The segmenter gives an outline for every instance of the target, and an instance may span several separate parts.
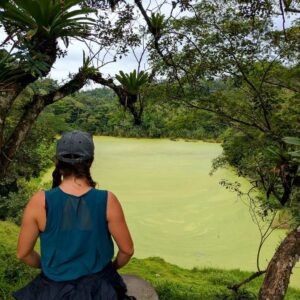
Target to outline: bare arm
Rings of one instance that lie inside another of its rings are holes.
[[[134,252],[134,248],[132,239],[126,223],[123,211],[120,203],[117,198],[113,193],[108,191],[107,212],[107,216],[108,226],[109,230],[119,249],[116,257],[113,263],[114,267],[117,269],[121,268],[128,263]]]
[[[44,192],[40,191],[33,195],[29,201],[25,209],[19,236],[17,248],[17,258],[21,260],[26,264],[33,267],[37,268],[41,267],[39,254],[35,250],[34,252],[34,247],[36,243],[37,239],[39,235],[39,230],[37,220],[37,216],[41,207],[42,202],[41,201],[44,196]]]

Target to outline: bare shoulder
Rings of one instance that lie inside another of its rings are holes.
[[[24,212],[23,219],[22,223],[34,220],[36,221],[36,220],[40,219],[41,214],[43,214],[45,210],[45,192],[43,191],[39,191],[32,195],[32,196],[29,200],[25,208]]]
[[[39,191],[38,191],[34,194],[32,196],[29,201],[27,205],[31,207],[31,208],[40,207],[45,205],[45,191],[41,190]]]
[[[107,199],[107,218],[109,219],[115,216],[116,215],[123,214],[121,205],[117,197],[113,192],[109,191],[106,192],[108,192]]]
[[[110,210],[120,209],[121,207],[120,201],[119,200],[116,195],[112,192],[110,191],[106,191],[108,192],[107,199],[107,209]]]
[[[117,197],[113,192],[109,191],[106,192],[108,193],[107,196],[108,203],[113,205],[114,204],[117,202],[119,202],[118,198]]]

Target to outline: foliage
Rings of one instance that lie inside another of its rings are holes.
[[[27,201],[38,188],[39,184],[39,178],[42,172],[48,168],[53,162],[55,144],[54,143],[57,127],[65,124],[59,123],[59,118],[45,114],[34,124],[31,129],[29,135],[24,143],[24,147],[20,149],[11,165],[9,174],[2,180],[3,185],[0,185],[0,219],[5,219],[9,218],[19,223],[20,221],[20,215]],[[15,106],[7,120],[7,124],[5,132],[5,136],[9,136],[19,116],[22,112],[24,106],[30,104],[30,99],[35,89],[43,93],[42,86],[36,84],[26,90],[18,99]],[[51,85],[48,81],[43,88],[46,89],[51,89]]]
[[[23,73],[23,71],[19,69],[16,61],[16,57],[13,55],[9,55],[9,53],[5,50],[1,50],[0,53],[0,78],[2,85],[3,83],[3,88],[5,91],[5,86],[17,79],[22,77]]]
[[[37,274],[37,270],[28,267],[16,259],[15,251],[16,247],[19,228],[15,224],[8,222],[4,222],[0,221],[0,234],[1,238],[0,247],[0,299],[12,299],[11,292],[22,287]]]
[[[158,68],[160,74],[169,77],[170,86],[178,86],[167,93],[168,100],[183,104],[191,108],[215,113],[217,122],[225,124],[230,128],[225,135],[223,144],[224,154],[215,165],[229,163],[237,169],[238,174],[251,178],[254,189],[265,192],[265,197],[273,208],[273,198],[277,199],[278,207],[286,206],[293,210],[295,216],[299,215],[297,197],[299,188],[298,184],[297,163],[291,157],[283,140],[285,136],[298,136],[300,131],[299,123],[300,91],[297,85],[299,71],[298,61],[289,59],[298,55],[299,48],[295,47],[296,42],[291,33],[300,31],[298,22],[284,31],[274,29],[273,13],[277,7],[268,1],[260,5],[250,5],[248,1],[223,1],[201,1],[187,7],[191,15],[173,19],[168,22],[166,31],[159,41],[166,54],[160,53],[160,60],[156,51],[157,47],[151,53],[152,64]],[[163,63],[170,57],[168,69]]]
[[[161,76],[167,76],[170,82],[178,86],[177,92],[170,95],[170,100],[185,103],[190,107],[215,113],[221,122],[228,124],[230,132],[223,144],[224,154],[215,163],[216,167],[228,162],[235,166],[240,174],[251,179],[251,187],[249,191],[256,192],[256,201],[261,203],[260,216],[274,215],[274,211],[284,207],[299,225],[300,206],[299,202],[300,188],[299,164],[295,158],[298,152],[291,154],[290,147],[282,139],[287,136],[299,137],[299,111],[300,91],[298,87],[299,51],[299,19],[285,29],[285,15],[288,11],[299,13],[297,1],[209,1],[205,0],[186,5],[189,15],[179,18],[170,18],[164,35],[160,37],[153,36],[155,43],[151,56],[152,65],[159,69]],[[267,268],[266,277],[260,292],[259,299],[278,297],[282,300],[288,285],[290,273],[286,270],[283,279],[276,266],[283,265],[285,240],[283,241]],[[283,28],[278,29],[275,23],[275,15],[279,13],[283,19]],[[289,255],[300,255],[295,247]],[[271,280],[274,284],[271,289],[269,284]],[[261,191],[266,195],[261,198]]]
[[[0,20],[5,26],[11,35],[14,29],[22,30],[27,40],[30,40],[36,36],[43,36],[46,38],[62,38],[68,46],[68,38],[74,36],[79,36],[86,37],[88,32],[89,26],[94,24],[94,19],[81,15],[88,14],[96,11],[88,8],[69,10],[82,2],[79,0],[68,0],[64,1],[54,0],[55,1],[41,0],[37,1],[29,0],[25,1],[15,0],[10,1],[2,0],[0,3],[0,8],[2,8]]]
[[[50,187],[49,183],[42,185],[40,178],[34,178],[29,181],[23,178],[19,178],[17,182],[17,191],[13,192],[9,192],[7,196],[2,196],[0,199],[0,219],[5,220],[10,220],[19,225],[21,224],[24,208],[29,200],[36,192],[42,188],[46,189]]]
[[[153,11],[150,18],[150,22],[152,27],[155,32],[156,35],[159,35],[161,32],[163,28],[164,30],[165,24],[165,19],[164,15],[162,15],[158,13],[153,13]]]
[[[111,49],[112,44],[114,49],[113,56],[113,61],[120,59],[129,53],[131,48],[140,45],[141,41],[141,35],[132,24],[136,17],[136,12],[134,4],[128,2],[116,0],[100,1],[86,0],[82,2],[81,6],[98,9],[97,20],[94,29],[97,34],[97,44],[99,45],[99,49]],[[112,14],[111,9],[113,7],[118,7]],[[110,19],[112,15],[116,16],[115,20]]]
[[[144,114],[142,126],[132,126],[132,122],[130,117],[124,110],[119,107],[117,99],[111,91],[107,89],[96,89],[94,90],[79,93],[73,97],[69,97],[48,107],[42,117],[48,116],[55,117],[57,121],[60,125],[54,123],[49,126],[58,133],[61,133],[68,129],[81,129],[99,135],[123,136],[132,137],[158,137],[181,138],[211,140],[218,140],[225,128],[217,124],[215,119],[210,113],[198,111],[191,111],[182,105],[178,107],[164,102],[163,95],[152,93],[148,95],[148,102]]]
[[[55,131],[51,129],[52,128],[47,126],[52,122],[52,124],[56,122],[55,118],[50,119],[45,116],[40,118],[31,129],[28,137],[24,143],[24,147],[19,151],[10,169],[10,174],[5,178],[13,180],[19,177],[23,177],[28,180],[32,177],[38,177],[41,171],[51,164],[54,153],[54,146],[53,142],[55,139]],[[33,92],[29,90],[19,98],[16,106],[7,120],[7,125],[5,133],[8,136],[15,124],[18,117],[22,112],[24,106],[28,105],[28,100],[24,101],[26,97]]]
[[[86,15],[96,11],[90,8],[72,9],[72,8],[83,1],[76,0],[69,0],[62,2],[58,0],[52,1],[43,0],[39,1],[27,0],[29,1],[10,0],[2,0],[0,3],[0,22],[4,27],[9,39],[13,40],[17,37],[13,47],[14,51],[8,55],[6,61],[2,62],[4,69],[0,73],[0,83],[3,84],[8,81],[12,83],[23,79],[20,77],[30,74],[35,78],[41,77],[48,73],[55,59],[48,57],[54,55],[56,44],[55,40],[61,38],[67,47],[69,43],[69,38],[74,37],[87,37],[90,33],[91,25],[94,25],[94,20]],[[46,38],[46,42],[41,40]],[[12,66],[11,62],[15,63]]]
[[[299,149],[300,143],[300,138],[292,137],[286,137],[282,139],[284,140],[284,142],[291,145],[296,145]],[[297,151],[288,152],[288,154],[292,156],[296,162],[300,164],[300,150],[295,150]]]
[[[134,71],[129,73],[130,74],[126,74],[122,71],[119,71],[119,74],[116,74],[116,78],[126,89],[130,94],[134,95],[138,95],[142,86],[146,84],[148,81],[148,73],[143,71],[137,72],[135,68]]]

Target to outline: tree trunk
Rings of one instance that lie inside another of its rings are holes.
[[[36,81],[39,77],[43,77],[47,75],[51,70],[52,66],[56,60],[57,54],[57,41],[54,39],[46,39],[42,37],[38,38],[38,37],[32,40],[32,49],[28,49],[31,54],[31,57],[35,58],[36,53],[40,53],[44,55],[44,61],[49,65],[45,70],[41,70],[41,74],[37,77],[32,75],[30,71],[24,71],[24,74],[20,77],[16,79],[12,79],[9,85],[4,87],[2,82],[0,82],[0,155],[3,159],[3,150],[5,142],[4,139],[4,134],[5,122],[6,118],[9,114],[15,100],[22,91],[30,84]],[[24,67],[21,63],[18,68],[22,70]],[[0,163],[0,167],[2,166]]]
[[[261,289],[260,288],[258,299],[261,300],[279,300],[283,299],[287,291],[292,270],[294,266],[299,259],[300,255],[300,224],[298,228],[290,232],[282,242],[276,251],[273,257],[268,266],[264,280]]]
[[[21,82],[10,84],[9,89],[8,91],[3,91],[1,88],[1,82],[0,85],[0,153],[1,153],[4,142],[4,132],[6,117],[8,116],[12,106],[14,102],[17,97],[25,88],[28,85],[36,80],[33,76],[25,74],[21,79]]]
[[[137,111],[136,107],[134,105],[130,104],[128,106],[129,110],[131,113],[134,119],[134,125],[139,126],[142,124],[141,114],[141,110],[139,111]]]

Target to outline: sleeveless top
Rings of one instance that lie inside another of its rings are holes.
[[[107,191],[93,188],[81,196],[76,196],[63,192],[59,187],[45,191],[46,221],[45,231],[40,232],[41,262],[42,270],[46,277],[55,281],[62,281],[73,280],[83,276],[99,272],[112,260],[114,253],[113,243],[108,228],[106,216],[107,198]]]

